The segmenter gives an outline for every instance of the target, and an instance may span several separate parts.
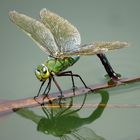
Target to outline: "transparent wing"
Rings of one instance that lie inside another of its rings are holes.
[[[91,129],[86,127],[81,127],[83,128],[79,128],[75,130],[74,130],[69,134],[64,135],[61,139],[64,140],[104,140],[106,139],[98,135]]]
[[[115,41],[113,42],[95,42],[91,44],[83,45],[82,45],[79,47],[75,49],[71,49],[71,50],[64,53],[59,56],[60,57],[62,58],[67,56],[67,57],[71,56],[80,55],[93,55],[101,53],[104,53],[110,50],[120,49],[121,48],[128,47],[128,43],[127,42],[123,42]]]
[[[9,14],[10,18],[14,24],[15,23],[18,26],[37,43],[37,44],[44,52],[48,53],[53,56],[57,55],[58,52],[59,54],[59,50],[55,42],[55,40],[53,36],[53,35],[49,29],[45,27],[45,25],[38,21],[30,17],[23,14],[21,14],[15,11],[11,11]]]
[[[53,34],[58,47],[59,47],[59,51],[60,51],[62,55],[65,52],[70,51],[72,49],[78,49],[79,45],[80,47],[81,42],[81,38],[79,33],[76,27],[75,27],[70,23],[69,22],[58,15],[49,11],[50,10],[42,9],[40,12],[41,22],[48,28],[49,28],[52,33]]]

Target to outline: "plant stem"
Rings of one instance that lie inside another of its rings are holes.
[[[41,103],[45,102],[49,102],[50,100],[52,101],[60,98],[58,97],[59,93],[51,93],[48,100],[48,98],[45,98],[45,100],[43,95],[42,95],[37,98],[38,102],[37,103],[33,97],[25,98],[26,99],[21,99],[9,101],[5,101],[0,103],[0,115],[5,115],[7,113],[13,112],[14,109],[17,109],[25,107],[33,107],[38,106],[38,103],[39,102]],[[132,78],[125,78],[119,79],[119,81],[114,82],[110,84],[109,83],[105,83],[99,84],[88,86],[90,88],[95,91],[102,89],[105,89],[115,87],[121,85],[123,85],[125,83],[129,83],[140,82],[140,77],[134,77]],[[87,89],[83,87],[81,87],[75,90],[75,96],[80,96],[81,95],[88,93],[90,90],[91,89]],[[66,98],[73,97],[74,95],[73,96],[73,91],[71,90],[66,90],[64,91],[63,92],[64,98]]]

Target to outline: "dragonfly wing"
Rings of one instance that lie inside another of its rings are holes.
[[[81,39],[80,34],[77,29],[76,27],[75,27],[70,23],[69,22],[58,15],[54,13],[53,13],[46,9],[42,9],[40,12],[41,22],[48,28],[49,28],[52,33],[53,34],[58,47],[59,47],[59,51],[60,51],[62,55],[65,52],[70,51],[72,49],[78,49],[78,48],[81,43]]]
[[[45,25],[38,21],[30,17],[23,14],[21,14],[15,11],[11,11],[9,14],[10,18],[14,24],[15,23],[18,26],[37,43],[37,44],[44,52],[48,53],[53,56],[57,55],[57,54],[59,51],[52,33],[51,32],[46,26],[45,28]]]
[[[104,140],[106,139],[96,134],[92,129],[85,127],[79,127],[79,128],[71,130],[70,133],[64,134],[62,137],[63,139],[68,140],[74,140],[72,139],[77,140]]]
[[[58,57],[74,56],[77,55],[93,55],[101,53],[104,53],[110,50],[120,49],[121,48],[128,47],[128,43],[127,42],[123,42],[116,41],[112,42],[95,42],[91,44],[81,45],[79,48],[71,50],[70,51],[65,53]]]

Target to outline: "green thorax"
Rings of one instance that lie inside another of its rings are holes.
[[[74,64],[74,63],[78,61],[80,57],[78,56],[74,56],[76,57],[69,57],[61,59],[58,58],[54,58],[50,57],[45,64],[48,68],[49,70],[49,72],[54,72],[56,74],[61,72],[62,71],[63,71]]]

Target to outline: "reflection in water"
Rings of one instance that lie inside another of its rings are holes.
[[[42,106],[42,109],[45,114],[45,117],[36,114],[32,111],[28,109],[24,108],[18,110],[15,112],[23,117],[31,120],[37,124],[37,130],[44,133],[45,134],[50,134],[54,136],[58,137],[62,140],[74,139],[77,140],[104,140],[104,138],[94,133],[92,129],[83,126],[91,123],[97,119],[101,116],[105,108],[109,98],[109,95],[107,91],[105,91],[102,90],[97,92],[101,95],[101,101],[98,105],[96,109],[87,117],[83,118],[79,116],[78,111],[80,111],[84,105],[86,98],[87,95],[85,95],[83,102],[80,108],[74,110],[72,107],[73,105],[73,101],[72,97],[71,100],[64,104],[69,106],[66,107],[68,108],[60,107],[54,107],[53,103],[51,106],[53,106],[48,108],[49,107]]]

